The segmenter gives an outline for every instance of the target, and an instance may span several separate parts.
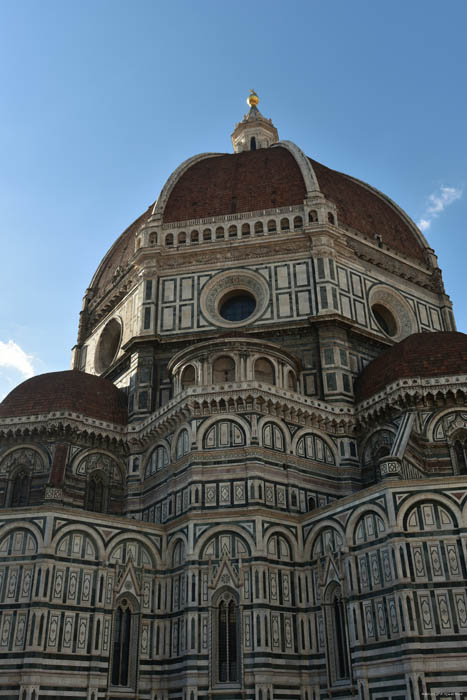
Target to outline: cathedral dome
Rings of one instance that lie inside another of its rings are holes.
[[[10,392],[0,404],[0,418],[9,418],[47,414],[57,411],[66,411],[83,414],[88,417],[111,423],[123,425],[127,423],[126,395],[113,384],[110,380],[75,370],[40,374],[26,380]]]
[[[467,373],[467,335],[459,332],[438,332],[436,333],[415,333],[388,349],[371,362],[361,373],[356,380],[355,385],[356,400],[361,401],[367,399],[383,390],[386,386],[398,380],[413,378],[423,378],[458,375]]]
[[[169,178],[157,201],[131,225],[117,240],[102,261],[91,283],[94,299],[102,298],[113,282],[131,269],[131,260],[134,254],[136,234],[150,222],[155,222],[161,228],[167,229],[170,224],[198,225],[216,217],[236,217],[240,214],[266,213],[284,208],[301,206],[311,196],[323,198],[333,206],[337,216],[324,221],[334,223],[343,231],[348,231],[399,255],[426,266],[428,244],[414,223],[394,202],[373,187],[352,177],[331,169],[307,157],[292,143],[279,141],[268,147],[228,154],[205,153],[191,158],[180,166]],[[305,220],[305,225],[313,220]]]

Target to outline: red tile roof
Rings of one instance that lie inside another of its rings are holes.
[[[280,146],[235,154],[224,154],[197,161],[186,170],[175,184],[168,198],[163,217],[165,223],[302,204],[306,194],[305,186],[299,166],[289,150]],[[405,255],[424,262],[423,247],[402,214],[382,195],[346,175],[330,169],[310,159],[321,189],[325,196],[337,205],[339,224],[355,229],[374,241],[375,234],[380,235],[384,244]],[[104,258],[92,282],[95,298],[100,296],[110,282],[117,267],[126,268],[134,251],[134,237],[137,230],[151,216],[153,204],[117,240]]]
[[[75,370],[71,370],[37,375],[27,380],[11,391],[0,404],[0,418],[30,416],[59,411],[79,413],[91,418],[122,425],[127,424],[127,402],[125,393],[117,388],[110,380]]]
[[[370,238],[373,243],[375,234],[381,235],[384,244],[409,257],[425,262],[422,247],[408,223],[391,203],[380,194],[346,175],[330,169],[313,160],[309,159],[316,174],[322,193],[337,205],[338,223],[356,230]]]
[[[302,175],[295,159],[286,148],[277,147],[234,154],[227,154],[200,160],[185,171],[175,185],[168,199],[164,213],[164,222],[171,222],[279,207],[302,204],[306,195],[306,191]]]
[[[103,259],[92,283],[92,287],[97,295],[102,293],[111,280],[117,268],[121,266],[124,270],[135,250],[135,234],[139,229],[149,218],[152,212],[154,203],[149,208],[128,227],[118,238]]]
[[[438,332],[434,333],[417,333],[412,335],[385,351],[368,365],[357,378],[355,384],[356,401],[361,401],[367,399],[383,390],[387,385],[399,379],[421,377],[423,378],[467,374],[467,335],[459,332]]]

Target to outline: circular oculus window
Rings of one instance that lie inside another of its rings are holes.
[[[269,299],[269,290],[266,280],[259,274],[253,271],[240,269],[228,271],[217,274],[206,283],[200,295],[200,304],[203,314],[213,325],[226,328],[239,327],[251,323],[257,319],[265,312]]]
[[[371,308],[376,321],[381,329],[389,336],[392,337],[396,336],[398,331],[398,327],[397,322],[394,316],[389,309],[381,304],[374,304]]]
[[[248,319],[254,312],[256,308],[256,300],[253,295],[246,291],[233,291],[223,296],[219,303],[219,313],[226,321],[237,322]]]
[[[412,333],[416,331],[417,327],[416,319],[413,311],[402,295],[393,289],[383,284],[377,284],[371,289],[369,300],[374,325],[387,336],[398,342]]]
[[[116,318],[112,318],[106,325],[103,330],[99,339],[95,355],[95,368],[98,373],[104,372],[112,363],[116,356],[119,349],[122,332],[121,323]]]

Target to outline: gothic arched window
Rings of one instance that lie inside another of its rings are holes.
[[[350,678],[349,663],[345,611],[345,607],[341,597],[340,591],[336,591],[333,596],[332,601],[332,608],[333,644],[335,668],[335,674],[336,680],[344,680]]]
[[[238,632],[239,624],[239,615],[238,606],[235,600],[229,595],[225,595],[219,604],[217,612],[217,650],[218,654],[217,667],[217,679],[219,683],[235,683],[239,682],[240,675],[239,670],[239,636]]]
[[[112,661],[111,682],[113,686],[119,686],[128,687],[133,685],[132,661],[133,651],[132,636],[135,635],[133,610],[127,598],[123,598],[119,603],[115,611],[114,622]]]
[[[15,476],[12,483],[11,492],[10,507],[16,507],[27,506],[29,502],[30,480],[30,475],[28,471],[22,468]]]
[[[102,513],[107,512],[107,492],[105,480],[103,475],[99,473],[95,473],[90,475],[88,478],[86,492],[86,509],[90,511]]]

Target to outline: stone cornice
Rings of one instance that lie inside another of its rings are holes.
[[[387,385],[384,390],[365,400],[358,403],[355,408],[355,415],[359,421],[368,421],[377,413],[404,406],[408,403],[421,402],[428,402],[430,397],[441,396],[447,400],[449,394],[455,394],[460,391],[465,395],[467,394],[467,375],[466,374],[434,377],[429,378],[417,377],[399,379]]]
[[[126,438],[127,426],[110,423],[87,417],[82,414],[64,411],[22,417],[2,418],[0,422],[0,437],[4,439],[19,439],[34,436],[45,436],[51,440],[64,435],[86,437],[95,441],[110,442],[123,446]]]
[[[354,428],[353,409],[347,406],[343,407],[336,406],[288,391],[254,381],[230,382],[224,385],[219,385],[188,388],[142,422],[128,426],[128,437],[131,442],[144,442],[153,437],[173,430],[183,421],[190,419],[238,412],[240,404],[242,412],[251,411],[278,417],[299,425],[306,425],[321,429],[336,435],[352,433]]]

